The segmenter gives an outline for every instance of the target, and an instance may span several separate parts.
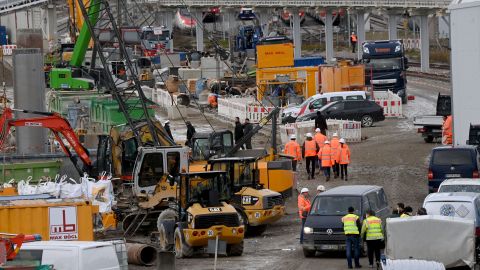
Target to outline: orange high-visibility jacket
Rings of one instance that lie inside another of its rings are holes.
[[[299,144],[295,141],[291,140],[285,146],[284,153],[288,155],[296,157],[294,159],[294,160],[298,161],[302,159],[301,149]]]
[[[298,197],[298,207],[299,215],[300,219],[304,218],[306,218],[302,216],[302,212],[305,211],[305,212],[309,212],[311,207],[311,203],[309,199],[305,197],[301,194]]]
[[[319,150],[318,156],[321,160],[321,166],[324,167],[331,167],[333,163],[332,154],[332,150],[330,145],[329,144],[325,144],[323,148]]]
[[[453,137],[452,124],[453,120],[451,115],[449,115],[444,122],[442,128],[442,133],[443,144],[452,144],[452,135]]]
[[[332,151],[332,158],[334,162],[338,162],[339,161],[338,150],[339,152],[340,143],[338,138],[336,137],[335,137],[331,139],[330,144]]]
[[[343,146],[341,145],[338,152],[339,152],[339,156],[338,161],[339,159],[339,164],[349,164],[350,162],[350,150],[348,145],[347,144],[343,144]]]
[[[317,154],[318,147],[316,141],[312,140],[306,140],[304,143],[304,156],[307,157],[316,156]]]
[[[320,149],[324,146],[324,143],[327,139],[327,137],[321,133],[319,132],[315,134],[314,139],[318,145]]]
[[[357,36],[354,34],[352,34],[351,37],[350,36],[352,42],[357,42]]]

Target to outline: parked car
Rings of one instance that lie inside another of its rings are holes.
[[[334,92],[321,94],[317,94],[310,97],[303,102],[299,105],[293,106],[288,107],[283,110],[281,115],[282,123],[293,123],[300,116],[304,114],[309,113],[315,112],[327,104],[331,102],[345,100],[362,100],[367,99],[367,95],[365,91],[345,91],[341,92]]]
[[[318,110],[328,119],[339,119],[360,121],[363,128],[364,127],[370,127],[376,122],[385,120],[385,117],[383,113],[383,108],[374,102],[367,100],[344,100],[338,101],[325,105]],[[311,112],[313,113],[306,114],[297,118],[297,122],[313,120],[316,116],[316,112]]]
[[[432,149],[428,171],[428,180],[429,192],[436,192],[441,183],[446,179],[457,178],[479,178],[480,157],[478,150],[475,146],[466,145],[462,146],[442,146]]]
[[[349,186],[339,186],[326,191],[315,197],[313,201],[311,209],[307,217],[304,229],[304,235],[303,250],[305,257],[310,257],[315,255],[316,251],[336,251],[345,249],[345,237],[341,220],[342,217],[347,214],[347,210],[350,206],[354,207],[356,215],[360,216],[362,221],[365,216],[365,212],[370,209],[375,211],[376,216],[384,220],[388,217],[389,211],[387,198],[382,187],[370,185],[351,185]]]
[[[242,9],[241,7],[238,17],[239,20],[252,20],[256,18],[256,16],[254,12],[253,8],[247,8],[243,7]]]
[[[438,192],[471,192],[480,193],[480,179],[463,178],[459,178],[457,179],[449,179],[442,182],[439,187]]]

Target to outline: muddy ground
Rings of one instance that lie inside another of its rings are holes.
[[[362,136],[368,138],[360,143],[351,143],[352,161],[349,167],[349,182],[338,179],[326,183],[322,176],[317,176],[315,180],[307,180],[304,166],[299,170],[300,178],[299,187],[308,187],[312,192],[319,183],[324,184],[328,189],[339,185],[370,184],[384,186],[391,207],[398,202],[402,202],[413,207],[415,212],[421,205],[427,193],[427,184],[426,179],[428,158],[431,149],[440,143],[429,144],[425,143],[412,124],[413,116],[427,114],[434,114],[437,94],[450,92],[449,84],[411,78],[409,82],[409,94],[415,96],[415,100],[404,107],[404,119],[390,119],[376,124],[375,127],[362,129]],[[318,253],[315,258],[304,258],[299,241],[300,222],[296,213],[296,198],[292,198],[287,201],[287,215],[278,222],[270,226],[262,236],[245,239],[245,249],[242,257],[220,257],[216,269],[319,269],[346,269],[346,261],[343,253]],[[177,260],[175,268],[192,270],[203,269],[213,269],[214,259],[200,254],[193,258]],[[268,140],[265,135],[258,135],[254,141],[257,146],[262,147]],[[217,120],[212,118],[212,123],[216,126],[229,127],[224,123],[220,124]],[[130,269],[155,269],[156,267],[142,267],[134,266]],[[362,258],[361,263],[364,267],[369,265],[366,258]],[[198,121],[200,128],[207,130],[208,126]],[[179,128],[176,132],[180,138],[184,136]],[[171,126],[181,125],[181,122],[175,121]]]

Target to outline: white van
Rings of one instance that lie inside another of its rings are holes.
[[[53,265],[55,270],[119,270],[128,269],[128,265],[127,261],[125,243],[120,243],[121,248],[116,247],[118,243],[108,242],[82,241],[40,241],[36,242],[23,243],[19,252],[14,261],[35,261],[42,265]]]
[[[367,99],[367,95],[365,91],[345,91],[341,92],[334,92],[314,95],[305,100],[304,102],[299,105],[285,108],[282,112],[282,123],[291,123],[295,122],[296,118],[306,113],[314,112],[330,102],[345,100],[362,100]]]

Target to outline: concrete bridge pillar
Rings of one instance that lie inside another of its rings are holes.
[[[333,37],[333,26],[332,9],[326,8],[325,10],[326,14],[324,23],[325,25],[325,36],[326,54],[326,58],[327,62],[332,62],[330,61],[334,58]]]
[[[366,37],[365,36],[365,21],[366,23],[365,17],[365,13],[366,13],[364,9],[357,9],[356,11],[355,9],[356,17],[356,23],[357,27],[356,31],[357,37],[357,50],[356,48],[357,55],[357,59],[361,59],[362,51],[363,51],[362,47],[362,43],[365,42]]]
[[[202,20],[203,16],[202,12],[200,9],[196,9],[191,11],[195,19],[197,19],[196,28],[196,33],[195,31],[196,39],[196,47],[197,51],[203,52],[204,50],[204,36],[202,24],[203,24]]]
[[[294,58],[300,58],[301,56],[302,39],[301,38],[301,29],[299,11],[298,9],[291,9],[290,11],[292,15],[293,21],[293,29],[292,33],[294,45]]]
[[[428,15],[421,15],[423,16],[419,16],[420,24],[420,41],[421,63],[421,71],[426,73],[429,69],[429,34],[428,19]]]

